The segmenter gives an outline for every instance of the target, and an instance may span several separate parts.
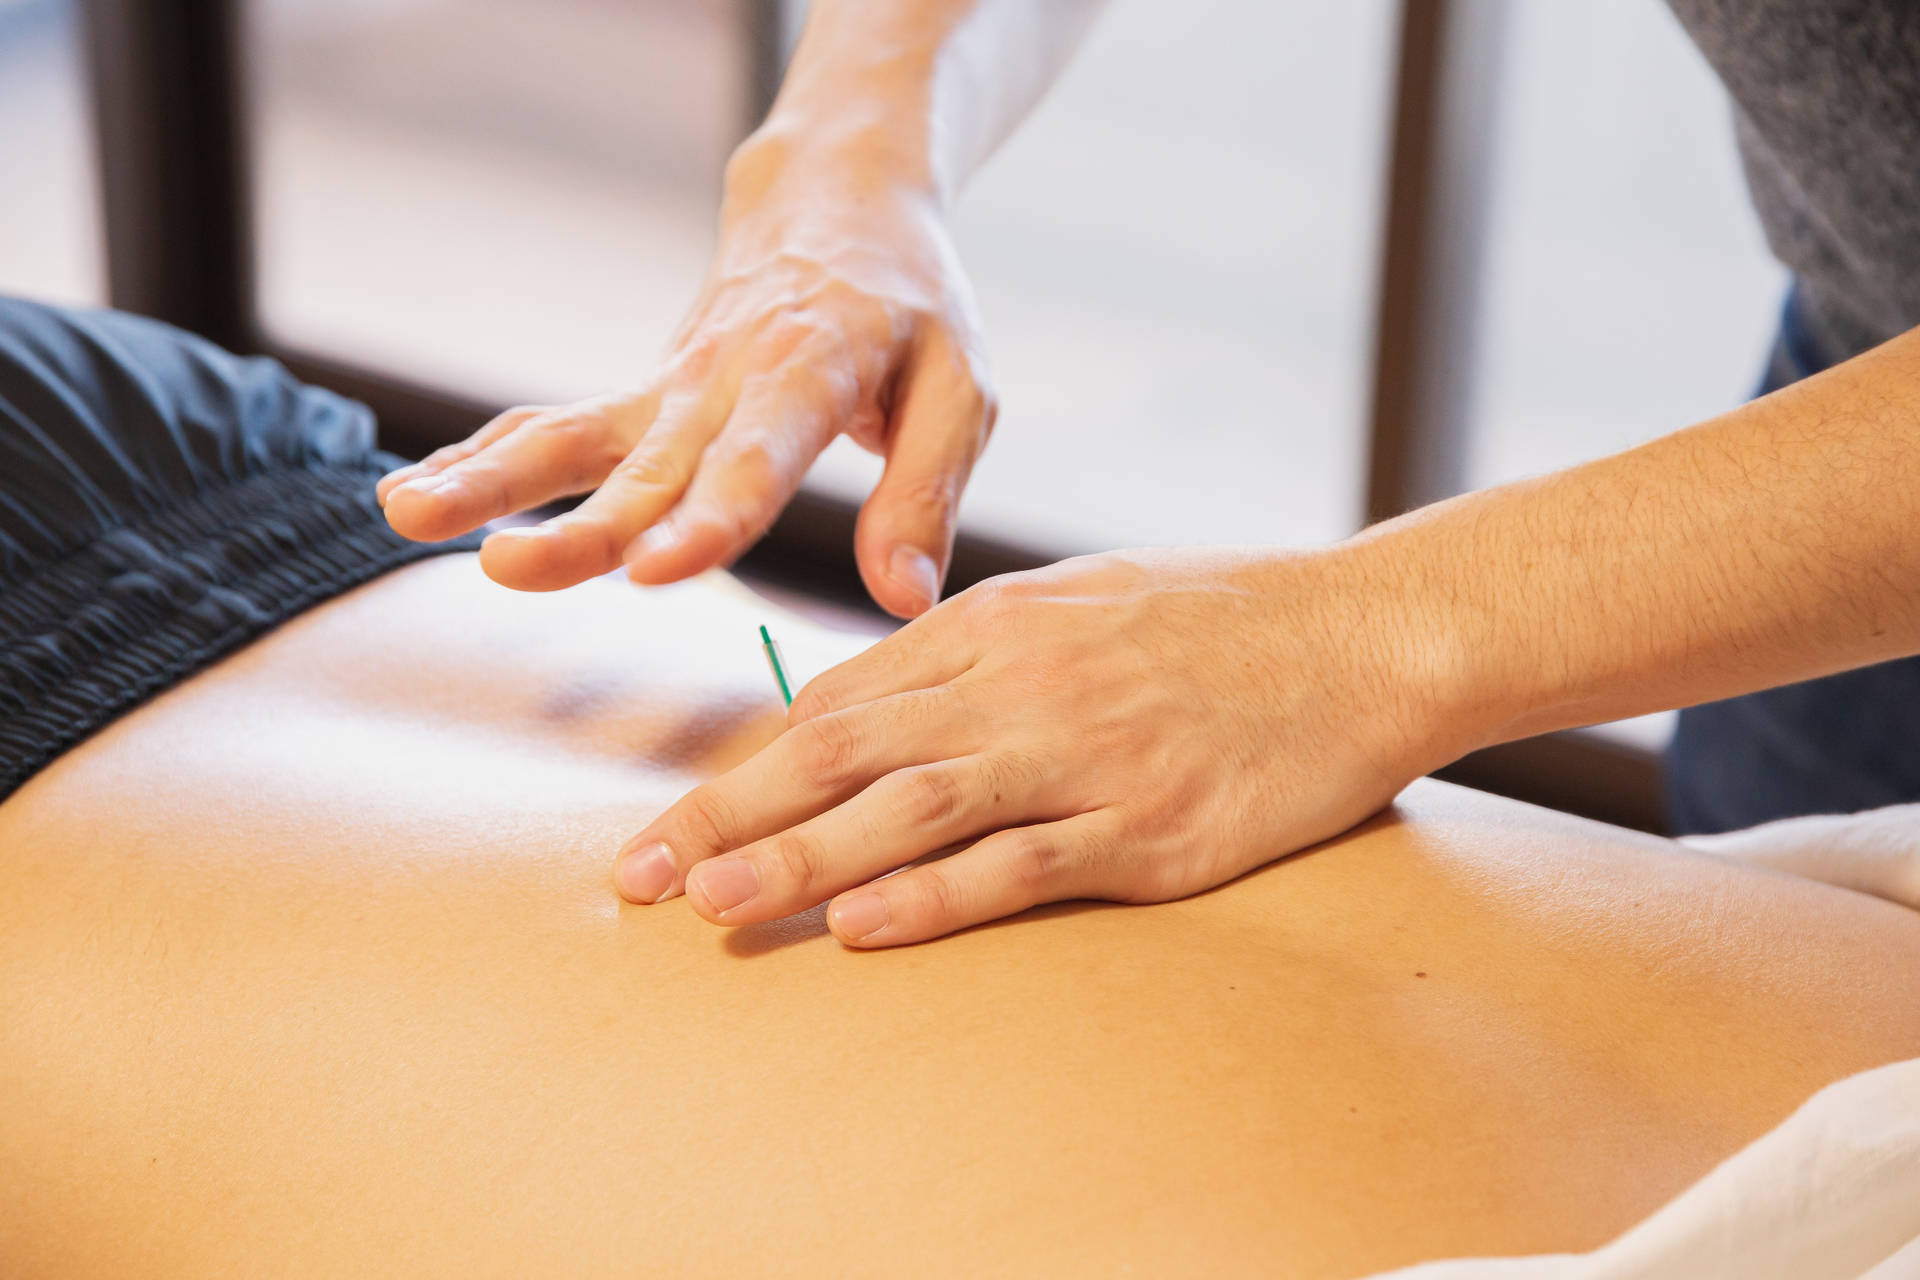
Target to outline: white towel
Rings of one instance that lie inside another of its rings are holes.
[[[1739,1152],[1647,1219],[1607,1245],[1588,1254],[1438,1261],[1392,1272],[1396,1280],[1920,1280],[1920,1058],[1861,1073],[1824,1088],[1774,1130]],[[1853,816],[1795,819],[1724,836],[1687,840],[1700,850],[1858,889],[1920,910],[1920,806],[1908,805]]]

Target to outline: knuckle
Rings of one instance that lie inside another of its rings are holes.
[[[1056,838],[1034,832],[1011,832],[1005,837],[1008,843],[1007,858],[1014,884],[1031,900],[1036,901],[1063,890],[1072,871],[1072,859],[1065,847]]]
[[[966,895],[946,863],[936,861],[920,869],[915,875],[916,913],[921,917],[919,924],[937,927],[948,926],[962,922],[966,919]]]
[[[724,461],[730,483],[739,497],[749,500],[770,500],[778,497],[780,485],[785,473],[786,451],[764,436],[756,434],[731,443],[728,447]]]
[[[570,531],[578,530],[576,537],[583,551],[590,551],[601,565],[611,568],[621,563],[626,547],[631,540],[629,533],[617,520],[599,519],[590,521],[570,521],[563,526]]]
[[[685,468],[671,455],[657,448],[643,448],[632,453],[620,463],[617,472],[623,484],[638,488],[652,489],[677,488],[685,483]]]
[[[773,504],[758,504],[741,501],[718,502],[709,500],[702,503],[685,517],[688,524],[711,532],[722,556],[737,555],[758,539],[771,524],[777,512]]]
[[[838,709],[838,701],[825,677],[817,677],[805,685],[795,697],[789,711],[789,723],[794,726],[814,720]]]
[[[735,420],[748,416],[765,416],[761,408],[771,403],[776,404],[791,397],[785,396],[786,382],[774,372],[762,366],[741,376],[735,391],[735,405],[733,413]],[[770,329],[759,337],[763,347],[776,341],[780,333],[778,329]]]
[[[793,362],[782,374],[782,388],[787,397],[819,408],[837,419],[843,419],[851,415],[858,398],[859,379],[843,360]]]
[[[743,391],[750,385],[764,391],[778,389],[779,380],[775,368],[805,342],[817,335],[821,329],[814,317],[803,311],[782,308],[760,314],[754,319],[750,336],[757,371],[743,380]]]
[[[943,474],[917,476],[905,482],[899,494],[899,502],[907,508],[937,521],[942,528],[951,526],[957,514],[958,498],[952,476]]]
[[[559,410],[543,414],[527,421],[520,430],[535,437],[546,448],[572,452],[581,448],[597,446],[604,434],[604,422],[590,412]]]
[[[616,440],[603,413],[595,409],[545,416],[528,422],[522,431],[532,435],[549,466],[559,465],[569,472],[604,475],[621,462],[624,451]]]
[[[897,785],[901,792],[901,808],[914,821],[924,826],[944,827],[955,821],[965,811],[967,797],[956,776],[949,769],[920,769],[902,776]]]
[[[804,893],[822,879],[825,871],[824,852],[817,842],[806,836],[791,832],[766,842],[763,852],[765,864],[778,882]]]
[[[500,461],[490,455],[475,457],[465,460],[459,471],[460,484],[466,492],[472,496],[472,506],[487,510],[507,511],[512,507],[509,475]]]
[[[843,276],[834,275],[821,280],[812,291],[812,302],[816,307],[849,314],[856,312],[867,299],[868,295]]]
[[[806,721],[794,730],[797,767],[805,777],[819,787],[837,789],[853,781],[860,757],[858,736],[844,716],[832,715]]]
[[[597,512],[575,511],[564,513],[548,522],[548,527],[564,535],[569,545],[583,555],[591,554],[603,565],[610,568],[620,563],[625,548],[632,536],[617,515],[602,510]]]
[[[710,855],[726,851],[734,847],[734,834],[737,830],[736,820],[726,805],[709,791],[701,790],[689,796],[676,817],[678,830],[684,834],[685,842],[701,854]]]
[[[965,590],[958,598],[974,609],[990,610],[1004,604],[1008,591],[1007,580],[1004,575],[983,580]]]
[[[1017,609],[1019,602],[1019,587],[1014,580],[1005,576],[980,582],[957,597],[966,601],[965,610],[972,620],[989,625],[1000,621]]]
[[[696,386],[704,382],[720,363],[723,347],[720,337],[715,333],[703,331],[683,342],[670,356],[661,370],[661,378],[664,383],[686,386]]]

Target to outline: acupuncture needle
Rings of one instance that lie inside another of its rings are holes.
[[[759,629],[763,649],[785,705],[790,707],[793,699],[779,647],[766,626],[762,624]]]

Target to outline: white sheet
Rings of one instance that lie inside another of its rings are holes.
[[[1920,1280],[1920,1058],[1867,1071],[1826,1087],[1774,1130],[1732,1157],[1650,1217],[1594,1253],[1501,1259],[1462,1259],[1423,1264],[1391,1273],[1396,1280]],[[1920,909],[1920,806],[1902,806],[1851,817],[1798,819],[1727,836],[1688,841],[1705,851],[1835,883]]]

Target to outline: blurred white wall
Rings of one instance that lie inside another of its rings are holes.
[[[1786,273],[1771,259],[1744,189],[1732,136],[1728,100],[1712,72],[1660,0],[1614,0],[1608,3],[1510,3],[1490,227],[1467,474],[1474,488],[1621,450],[1744,401],[1756,385],[1784,293]]]
[[[1329,541],[1358,523],[1394,5],[1389,1],[1115,0],[1063,82],[978,180],[960,210],[959,236],[981,296],[1006,411],[963,514],[970,526],[1064,552],[1139,543]],[[581,395],[644,375],[696,289],[710,251],[721,161],[745,123],[747,62],[731,0],[257,0],[249,7],[263,316],[277,338],[484,397],[518,401]],[[1745,394],[1758,368],[1782,285],[1744,200],[1719,87],[1658,0],[1510,4],[1489,242],[1478,327],[1468,476],[1485,484],[1619,448],[1723,408]],[[10,194],[0,205],[0,289],[96,301],[102,291],[94,181],[72,0],[0,0],[0,155]],[[842,446],[821,465],[818,484],[861,494],[875,463]]]
[[[256,174],[254,183],[263,323],[279,339],[483,397],[507,401],[572,398],[645,373],[698,285],[711,249],[720,170],[739,128],[747,74],[729,4],[705,0],[354,0],[263,0],[248,7]]]
[[[1063,80],[966,193],[957,218],[960,247],[978,288],[1003,405],[1000,427],[969,492],[964,517],[976,526],[1063,551],[1146,544],[1331,541],[1353,530],[1361,516],[1378,231],[1396,7],[1384,0],[1329,4],[1248,0],[1113,0]],[[861,470],[828,468],[844,493],[861,493]]]

